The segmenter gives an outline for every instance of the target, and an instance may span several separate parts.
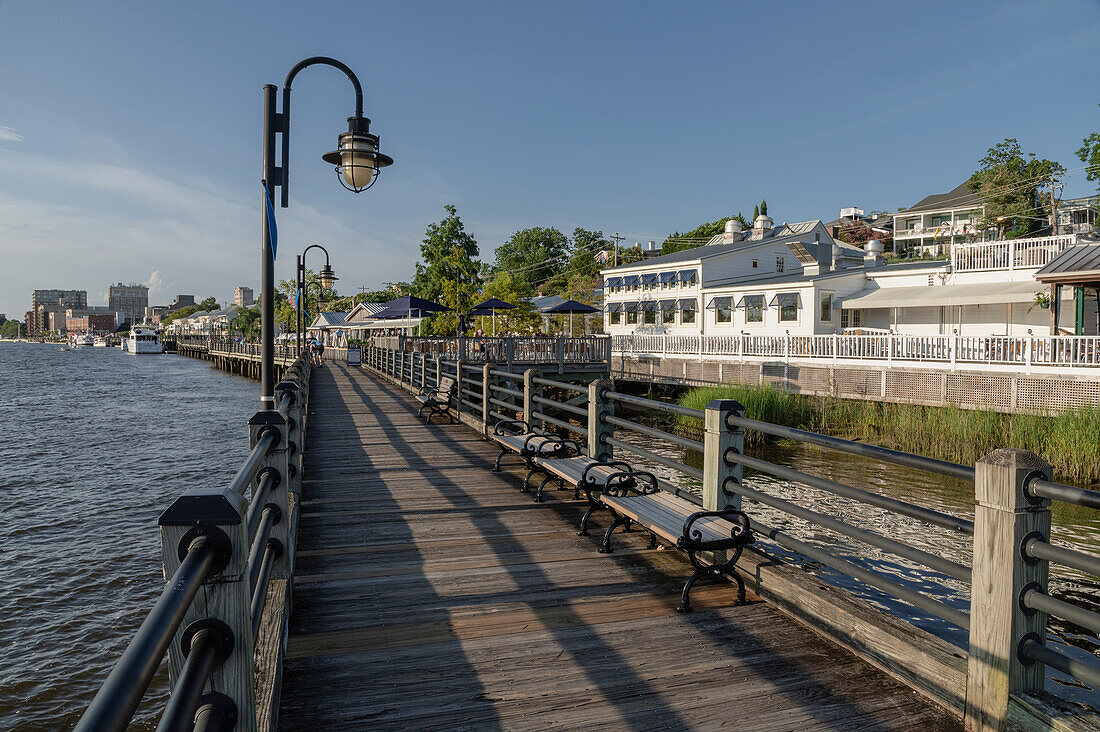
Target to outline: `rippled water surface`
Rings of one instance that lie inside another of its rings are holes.
[[[113,348],[90,348],[66,352],[56,345],[0,342],[0,493],[0,729],[64,729],[73,726],[162,588],[156,518],[174,497],[187,488],[219,485],[230,479],[247,453],[247,418],[258,406],[258,384],[212,369],[207,362],[170,355],[131,356]],[[163,677],[147,695],[137,726],[150,729],[155,723],[154,710],[166,695]]]

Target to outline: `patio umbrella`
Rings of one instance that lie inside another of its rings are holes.
[[[492,318],[492,333],[495,337],[495,314],[497,310],[514,309],[516,306],[496,298],[491,298],[475,306],[469,311],[468,315],[483,315],[491,312]]]
[[[548,309],[544,312],[553,314],[564,313],[568,313],[570,317],[569,320],[569,333],[572,337],[573,322],[572,318],[574,313],[579,313],[586,314],[598,312],[597,308],[570,299],[558,304]]]
[[[449,311],[452,309],[445,306],[426,299],[414,296],[404,296],[386,303],[383,309],[374,315],[375,318],[384,319],[394,319],[406,317],[410,320],[415,312],[417,317],[422,317],[426,314]],[[420,331],[420,326],[418,322],[418,336]]]

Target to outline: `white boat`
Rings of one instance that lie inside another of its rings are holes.
[[[93,347],[109,347],[108,339],[106,336],[97,336],[94,340]]]
[[[160,340],[159,334],[153,329],[139,326],[132,328],[126,341],[126,352],[133,354],[158,354],[164,352],[163,346]]]
[[[72,346],[77,348],[82,347],[90,347],[94,345],[94,339],[90,333],[83,333],[74,335],[71,340],[72,342]]]

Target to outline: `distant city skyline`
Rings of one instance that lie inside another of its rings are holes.
[[[0,4],[0,272],[0,310],[21,318],[35,288],[88,289],[89,305],[106,305],[108,284],[133,281],[149,286],[149,304],[165,304],[177,293],[200,293],[227,303],[238,284],[259,290],[259,195],[261,85],[281,83],[289,67],[303,57],[325,53],[347,62],[364,80],[366,113],[395,163],[369,192],[357,196],[344,191],[319,155],[333,148],[353,102],[346,78],[330,69],[309,69],[295,83],[292,207],[279,212],[278,280],[292,279],[295,254],[313,242],[327,245],[343,294],[411,277],[425,228],[453,202],[487,260],[513,230],[533,226],[600,229],[642,242],[740,211],[766,196],[776,222],[835,218],[843,206],[891,211],[964,182],[988,148],[1006,137],[1018,138],[1023,149],[1075,169],[1081,138],[1100,129],[1094,78],[1100,42],[1100,4],[1088,0],[1059,3],[885,5],[878,3],[758,5],[627,3],[521,5],[504,3],[284,4]],[[1075,172],[1066,179],[1065,197],[1093,194],[1097,187]],[[364,29],[354,34],[332,33],[333,17]]]

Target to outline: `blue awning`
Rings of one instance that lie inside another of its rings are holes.
[[[638,303],[634,302],[627,302],[622,304],[624,312],[638,312]]]
[[[661,272],[659,275],[659,282],[662,284],[667,284],[676,281],[678,274],[675,270],[670,272]]]
[[[639,280],[639,275],[628,275],[623,277],[622,284],[625,286],[629,286],[638,284]]]
[[[695,310],[697,306],[697,302],[695,298],[685,298],[679,300],[679,308],[682,310]]]
[[[606,312],[613,313],[621,312],[623,309],[623,303],[613,302],[611,303],[607,303],[605,307]]]
[[[605,287],[612,288],[620,286],[622,279],[621,277],[610,277],[605,280]]]
[[[697,274],[695,269],[688,270],[681,270],[677,273],[680,282],[690,282],[696,279]]]
[[[656,281],[657,277],[657,273],[649,273],[641,275],[641,283],[644,285],[651,285]]]
[[[759,307],[763,305],[764,294],[756,294],[754,295],[746,295],[741,298],[736,307]]]
[[[676,310],[679,302],[675,299],[660,300],[659,302],[661,310],[666,311]]]
[[[652,312],[658,309],[656,301],[649,300],[651,301],[644,301],[639,303],[639,310],[643,312]]]
[[[716,297],[711,300],[707,307],[709,309],[727,309],[731,307],[732,297]]]

